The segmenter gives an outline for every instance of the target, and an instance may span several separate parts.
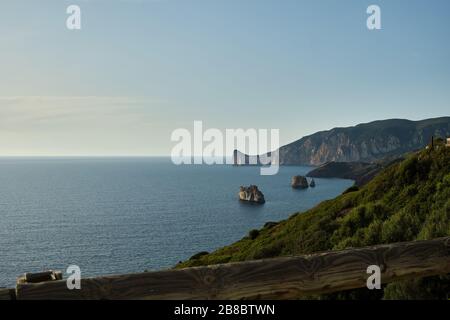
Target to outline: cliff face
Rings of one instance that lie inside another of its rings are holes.
[[[313,165],[317,166],[331,161],[340,162],[351,162],[360,161],[371,162],[389,156],[396,156],[425,147],[430,140],[432,136],[444,138],[450,136],[450,117],[437,118],[419,121],[413,121],[397,119],[377,121],[346,128],[335,128],[331,130],[319,132],[296,141],[280,148],[280,163],[285,165],[294,164]]]

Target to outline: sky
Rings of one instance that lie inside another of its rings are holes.
[[[89,156],[152,156],[169,155],[174,144],[169,138],[176,128],[193,129],[194,120],[203,121],[204,128],[231,128],[279,129],[282,145],[318,131],[389,118],[422,119],[450,115],[450,0],[346,0],[70,0],[42,0],[38,1],[2,0],[0,14],[0,156]],[[66,29],[66,8],[73,4],[80,5],[82,30]],[[366,8],[374,3],[381,8],[382,30],[368,30]]]

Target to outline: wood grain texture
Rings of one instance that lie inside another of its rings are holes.
[[[369,265],[379,265],[382,271],[381,282],[386,283],[401,279],[450,273],[450,237],[431,240],[400,243],[363,248],[328,252],[303,256],[287,257],[191,268],[134,274],[81,279],[81,290],[68,290],[65,281],[56,281],[37,284],[17,284],[17,299],[184,299],[294,299],[303,295],[318,294],[365,287],[368,276],[366,270]]]
[[[4,288],[0,288],[0,300],[14,300],[15,296],[15,291],[14,289]]]

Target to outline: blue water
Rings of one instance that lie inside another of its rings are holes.
[[[282,168],[276,176],[260,176],[258,167],[208,166],[175,166],[167,158],[120,158],[112,159],[98,158],[73,159],[63,158],[20,159],[4,158],[0,160],[0,286],[13,286],[17,276],[25,272],[36,272],[48,269],[65,270],[71,263],[80,266],[83,276],[136,272],[170,267],[200,251],[210,251],[238,240],[247,234],[249,230],[263,226],[265,222],[285,219],[293,213],[310,208],[323,200],[335,197],[352,184],[350,180],[332,179],[316,179],[317,187],[304,190],[294,190],[290,188],[291,175],[305,174],[312,168],[291,166]],[[257,184],[265,195],[266,203],[260,206],[242,203],[237,200],[239,185]]]

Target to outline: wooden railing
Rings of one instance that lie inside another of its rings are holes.
[[[320,294],[365,287],[368,278],[367,269],[368,265],[378,265],[381,270],[381,282],[386,283],[402,279],[446,274],[450,273],[450,237],[438,239],[381,245],[370,247],[327,252],[303,256],[285,257],[182,269],[81,279],[81,290],[69,290],[64,279],[39,283],[28,283],[22,276],[15,289],[0,289],[0,299],[145,299],[294,299],[305,295]]]

